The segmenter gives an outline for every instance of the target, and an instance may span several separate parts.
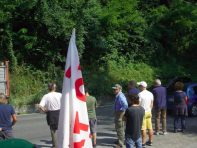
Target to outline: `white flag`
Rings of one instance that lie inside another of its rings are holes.
[[[59,119],[58,132],[58,148],[92,148],[92,142],[90,136],[89,123],[87,111],[86,100],[84,89],[84,85],[80,66],[78,53],[75,41],[75,29],[73,29],[72,35],[69,44],[65,69],[64,79],[62,93],[61,106]]]

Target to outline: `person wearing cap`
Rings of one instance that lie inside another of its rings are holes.
[[[145,114],[142,125],[142,144],[143,148],[147,146],[146,145],[152,146],[153,137],[152,120],[151,122],[152,115],[151,111],[153,106],[153,94],[145,88],[147,88],[147,83],[144,81],[140,81],[142,82],[138,82],[139,88],[141,92],[138,94],[140,99],[140,104],[145,110]],[[146,130],[148,130],[148,133],[149,139],[146,143]]]
[[[12,126],[16,123],[17,120],[15,111],[13,107],[9,104],[7,104],[7,99],[5,95],[3,94],[5,93],[0,93],[0,140],[4,140],[6,139],[13,138]]]
[[[128,84],[128,95],[132,95],[139,94],[140,90],[137,88],[136,87],[136,81],[135,80],[131,80]]]
[[[157,78],[154,82],[154,87],[152,91],[152,92],[154,96],[154,101],[155,117],[155,133],[153,134],[157,135],[161,134],[165,135],[167,134],[166,127],[166,88],[161,85],[161,81],[158,79]],[[160,132],[160,118],[161,116],[162,126],[162,133],[158,133]]]
[[[54,83],[49,83],[48,86],[48,90],[49,92],[43,96],[40,102],[39,107],[43,112],[47,112],[46,113],[47,124],[49,125],[51,134],[52,142],[54,148],[57,148],[56,133],[57,128],[58,130],[58,123],[59,119],[60,105],[62,94],[58,92],[56,92],[56,84]]]
[[[127,100],[125,96],[122,92],[122,88],[121,85],[117,84],[116,83],[114,87],[112,87],[112,88],[114,92],[115,96],[116,94],[114,107],[115,113],[115,129],[117,133],[118,141],[115,143],[117,144],[121,147],[124,147],[125,134],[124,133],[124,123],[123,119],[125,112],[128,107],[128,105]]]
[[[127,148],[134,148],[136,145],[136,148],[142,148],[142,144],[141,131],[142,123],[145,112],[144,108],[143,107],[139,105],[139,96],[136,94],[131,94],[133,95],[128,95],[128,101],[131,106],[127,109],[125,113],[126,123],[125,137],[126,145]]]

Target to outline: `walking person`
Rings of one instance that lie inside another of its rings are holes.
[[[184,131],[186,128],[186,116],[188,116],[187,103],[186,104],[187,100],[187,96],[185,92],[183,90],[184,84],[181,82],[176,82],[175,84],[174,101],[174,108],[175,106],[174,111],[175,115],[174,116],[174,132],[176,133],[178,131],[179,127],[179,119],[181,122],[181,132],[185,132]]]
[[[96,133],[97,123],[96,112],[97,102],[96,98],[90,95],[88,90],[89,89],[85,88],[86,101],[88,114],[89,120],[90,130],[92,138],[93,146],[94,147],[96,147]]]
[[[125,138],[126,144],[126,148],[142,148],[142,143],[141,130],[143,118],[145,114],[145,112],[144,108],[139,105],[139,98],[137,94],[136,95],[132,94],[134,95],[128,95],[128,100],[131,105],[126,111],[125,113],[126,123]]]
[[[14,109],[11,105],[7,104],[7,100],[6,96],[2,93],[0,93],[0,140],[4,140],[6,139],[13,138],[13,133],[12,129],[13,125],[17,122],[16,114]]]
[[[48,86],[48,90],[49,92],[43,96],[40,102],[39,107],[42,111],[46,113],[46,118],[48,126],[49,124],[51,134],[52,142],[54,148],[57,148],[56,131],[58,129],[59,113],[60,109],[60,105],[62,94],[58,92],[56,92],[56,84],[54,83],[49,83]]]
[[[151,111],[153,106],[153,94],[145,88],[147,88],[147,83],[144,81],[142,81],[136,84],[140,85],[139,86],[139,88],[141,92],[138,94],[140,99],[140,104],[145,110],[145,114],[143,119],[142,128],[142,144],[143,148],[147,146],[146,145],[152,146],[153,137],[152,120],[151,121],[152,115]],[[149,139],[146,143],[146,130],[148,130],[148,133]]]
[[[116,94],[115,101],[114,109],[115,111],[115,129],[117,133],[118,141],[115,143],[121,147],[124,147],[125,136],[124,132],[125,128],[124,127],[124,123],[123,119],[125,112],[128,107],[128,105],[127,100],[125,96],[122,92],[122,88],[121,85],[117,84],[113,87],[111,88],[113,89],[115,96]]]
[[[153,134],[157,135],[161,134],[165,135],[167,134],[166,125],[166,88],[161,85],[161,81],[158,79],[157,78],[154,82],[154,87],[152,91],[154,98],[154,102],[155,118],[155,133]],[[161,118],[162,126],[162,133],[160,133],[160,120]]]

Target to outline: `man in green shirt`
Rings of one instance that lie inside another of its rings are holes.
[[[88,89],[85,89],[86,101],[88,114],[89,120],[90,130],[92,137],[93,143],[93,147],[96,147],[96,128],[97,124],[96,113],[96,109],[97,103],[96,98],[90,95],[89,94]]]

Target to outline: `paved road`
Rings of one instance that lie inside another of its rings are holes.
[[[37,114],[24,115],[18,116],[18,121],[14,128],[14,131],[15,137],[25,139],[37,145],[38,148],[50,148],[51,146],[49,129],[46,123],[45,119],[45,115],[37,113]],[[176,134],[172,132],[173,126],[173,122],[172,117],[168,116],[168,135],[163,136],[163,135],[154,136],[153,146],[149,148],[197,148],[197,117],[189,118],[187,120],[188,130],[184,133],[176,133]],[[112,143],[116,140],[116,134],[114,129],[112,105],[108,104],[109,105],[101,106],[97,109],[98,125],[98,132],[97,141],[98,145],[97,148],[113,148],[117,146]]]

